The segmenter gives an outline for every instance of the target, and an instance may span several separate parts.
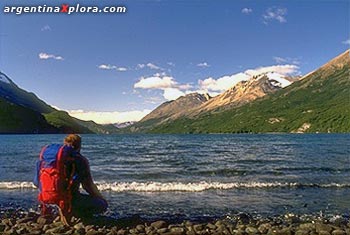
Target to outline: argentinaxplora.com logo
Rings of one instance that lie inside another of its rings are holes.
[[[57,14],[61,13],[69,15],[73,14],[96,13],[96,14],[103,13],[127,13],[127,7],[119,5],[120,6],[88,6],[79,4],[73,5],[66,4],[62,4],[57,6],[42,5],[28,6],[5,6],[2,11],[7,14],[13,14],[20,15],[24,14],[43,13],[48,13]]]

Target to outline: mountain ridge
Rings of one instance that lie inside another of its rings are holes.
[[[271,94],[260,98],[239,107],[229,109],[221,112],[213,113],[206,112],[195,118],[180,118],[171,122],[156,126],[148,132],[152,133],[256,133],[279,132],[305,133],[309,132],[314,133],[320,132],[327,133],[350,132],[350,98],[349,93],[350,87],[349,70],[350,66],[349,49],[336,57],[292,84]]]
[[[99,125],[92,121],[83,121],[72,117],[66,112],[57,110],[49,105],[39,98],[33,93],[27,91],[17,86],[7,75],[2,72],[0,72],[0,123],[0,133],[14,133],[18,134],[23,133],[97,133],[106,134],[119,132],[119,130],[112,125]]]

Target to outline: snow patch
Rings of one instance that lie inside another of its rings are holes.
[[[266,75],[274,86],[279,86],[283,88],[290,85],[291,83],[291,82],[285,79],[281,74],[277,73],[269,72],[271,73],[267,73]]]
[[[5,74],[0,73],[0,81],[8,84],[11,84],[10,80],[4,75]]]

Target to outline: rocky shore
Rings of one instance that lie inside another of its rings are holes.
[[[73,217],[70,222],[70,226],[66,226],[61,223],[59,217],[51,216],[40,216],[36,211],[29,212],[21,210],[9,209],[2,209],[0,212],[0,234],[26,234],[37,235],[41,234],[94,235],[104,235],[102,234],[115,235],[133,234],[162,235],[185,235],[208,234],[245,234],[249,235],[254,234],[289,235],[343,235],[350,234],[350,224],[349,217],[343,216],[334,216],[330,218],[315,216],[300,216],[292,214],[288,214],[281,216],[271,217],[254,217],[244,213],[239,213],[235,215],[221,219],[209,219],[206,221],[181,221],[159,220],[151,221],[143,219],[138,216],[134,216],[129,218],[115,219],[108,217],[96,217],[84,220]]]

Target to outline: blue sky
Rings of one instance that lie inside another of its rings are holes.
[[[0,70],[7,74],[20,87],[33,92],[46,102],[81,118],[94,120],[101,123],[131,120],[137,120],[163,102],[191,92],[208,92],[214,95],[223,91],[233,85],[238,81],[258,72],[274,71],[284,75],[303,75],[317,68],[332,58],[349,48],[349,1],[286,1],[206,1],[162,1],[34,1],[2,1],[0,17]],[[126,6],[127,13],[71,14],[17,14],[3,13],[4,6],[29,6],[44,5],[61,6],[62,2],[74,6],[78,3],[85,6]]]

